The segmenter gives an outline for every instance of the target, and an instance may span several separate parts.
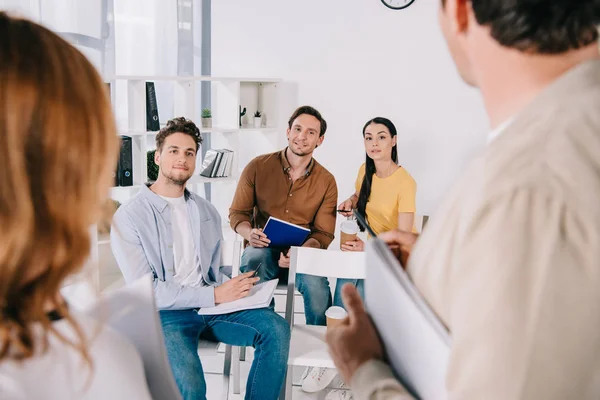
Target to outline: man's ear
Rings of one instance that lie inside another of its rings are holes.
[[[473,12],[470,0],[446,0],[445,11],[450,21],[450,26],[453,32],[457,34],[465,33],[469,28],[469,15]]]
[[[315,149],[322,144],[322,143],[324,139],[324,135],[322,136],[320,136],[315,147]]]
[[[156,149],[154,156],[154,163],[159,166],[160,166],[160,150],[158,149]]]

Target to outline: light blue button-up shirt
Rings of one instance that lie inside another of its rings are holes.
[[[174,265],[172,219],[172,213],[168,202],[144,185],[138,194],[118,209],[113,219],[111,231],[111,245],[113,253],[127,283],[132,282],[149,273],[153,275],[155,298],[158,309],[188,309],[214,306],[214,288],[223,282],[223,275],[220,271],[221,263],[222,232],[221,219],[215,207],[203,198],[186,190],[185,197],[190,219],[194,246],[199,260],[199,267],[203,280],[203,287],[192,287],[182,286],[174,280]]]

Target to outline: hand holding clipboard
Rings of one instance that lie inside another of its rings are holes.
[[[406,269],[407,263],[413,246],[419,235],[411,232],[407,232],[396,229],[391,231],[385,232],[380,235],[376,235],[363,216],[355,208],[353,212],[359,222],[368,232],[373,237],[377,237],[385,242],[389,247],[392,252],[401,263],[402,267]]]

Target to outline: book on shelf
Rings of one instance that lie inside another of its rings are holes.
[[[234,151],[227,149],[210,149],[206,152],[199,175],[210,178],[230,177],[232,171],[233,157]]]
[[[160,125],[158,111],[155,86],[153,82],[146,82],[146,115],[147,131],[160,131]]]

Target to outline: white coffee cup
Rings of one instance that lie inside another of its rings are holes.
[[[326,320],[327,328],[334,327],[342,323],[342,321],[346,318],[348,314],[344,308],[337,306],[332,306],[327,309],[325,314],[326,316]]]
[[[353,220],[348,220],[341,223],[340,228],[341,233],[340,238],[340,247],[348,242],[357,240],[359,229],[358,224]]]

